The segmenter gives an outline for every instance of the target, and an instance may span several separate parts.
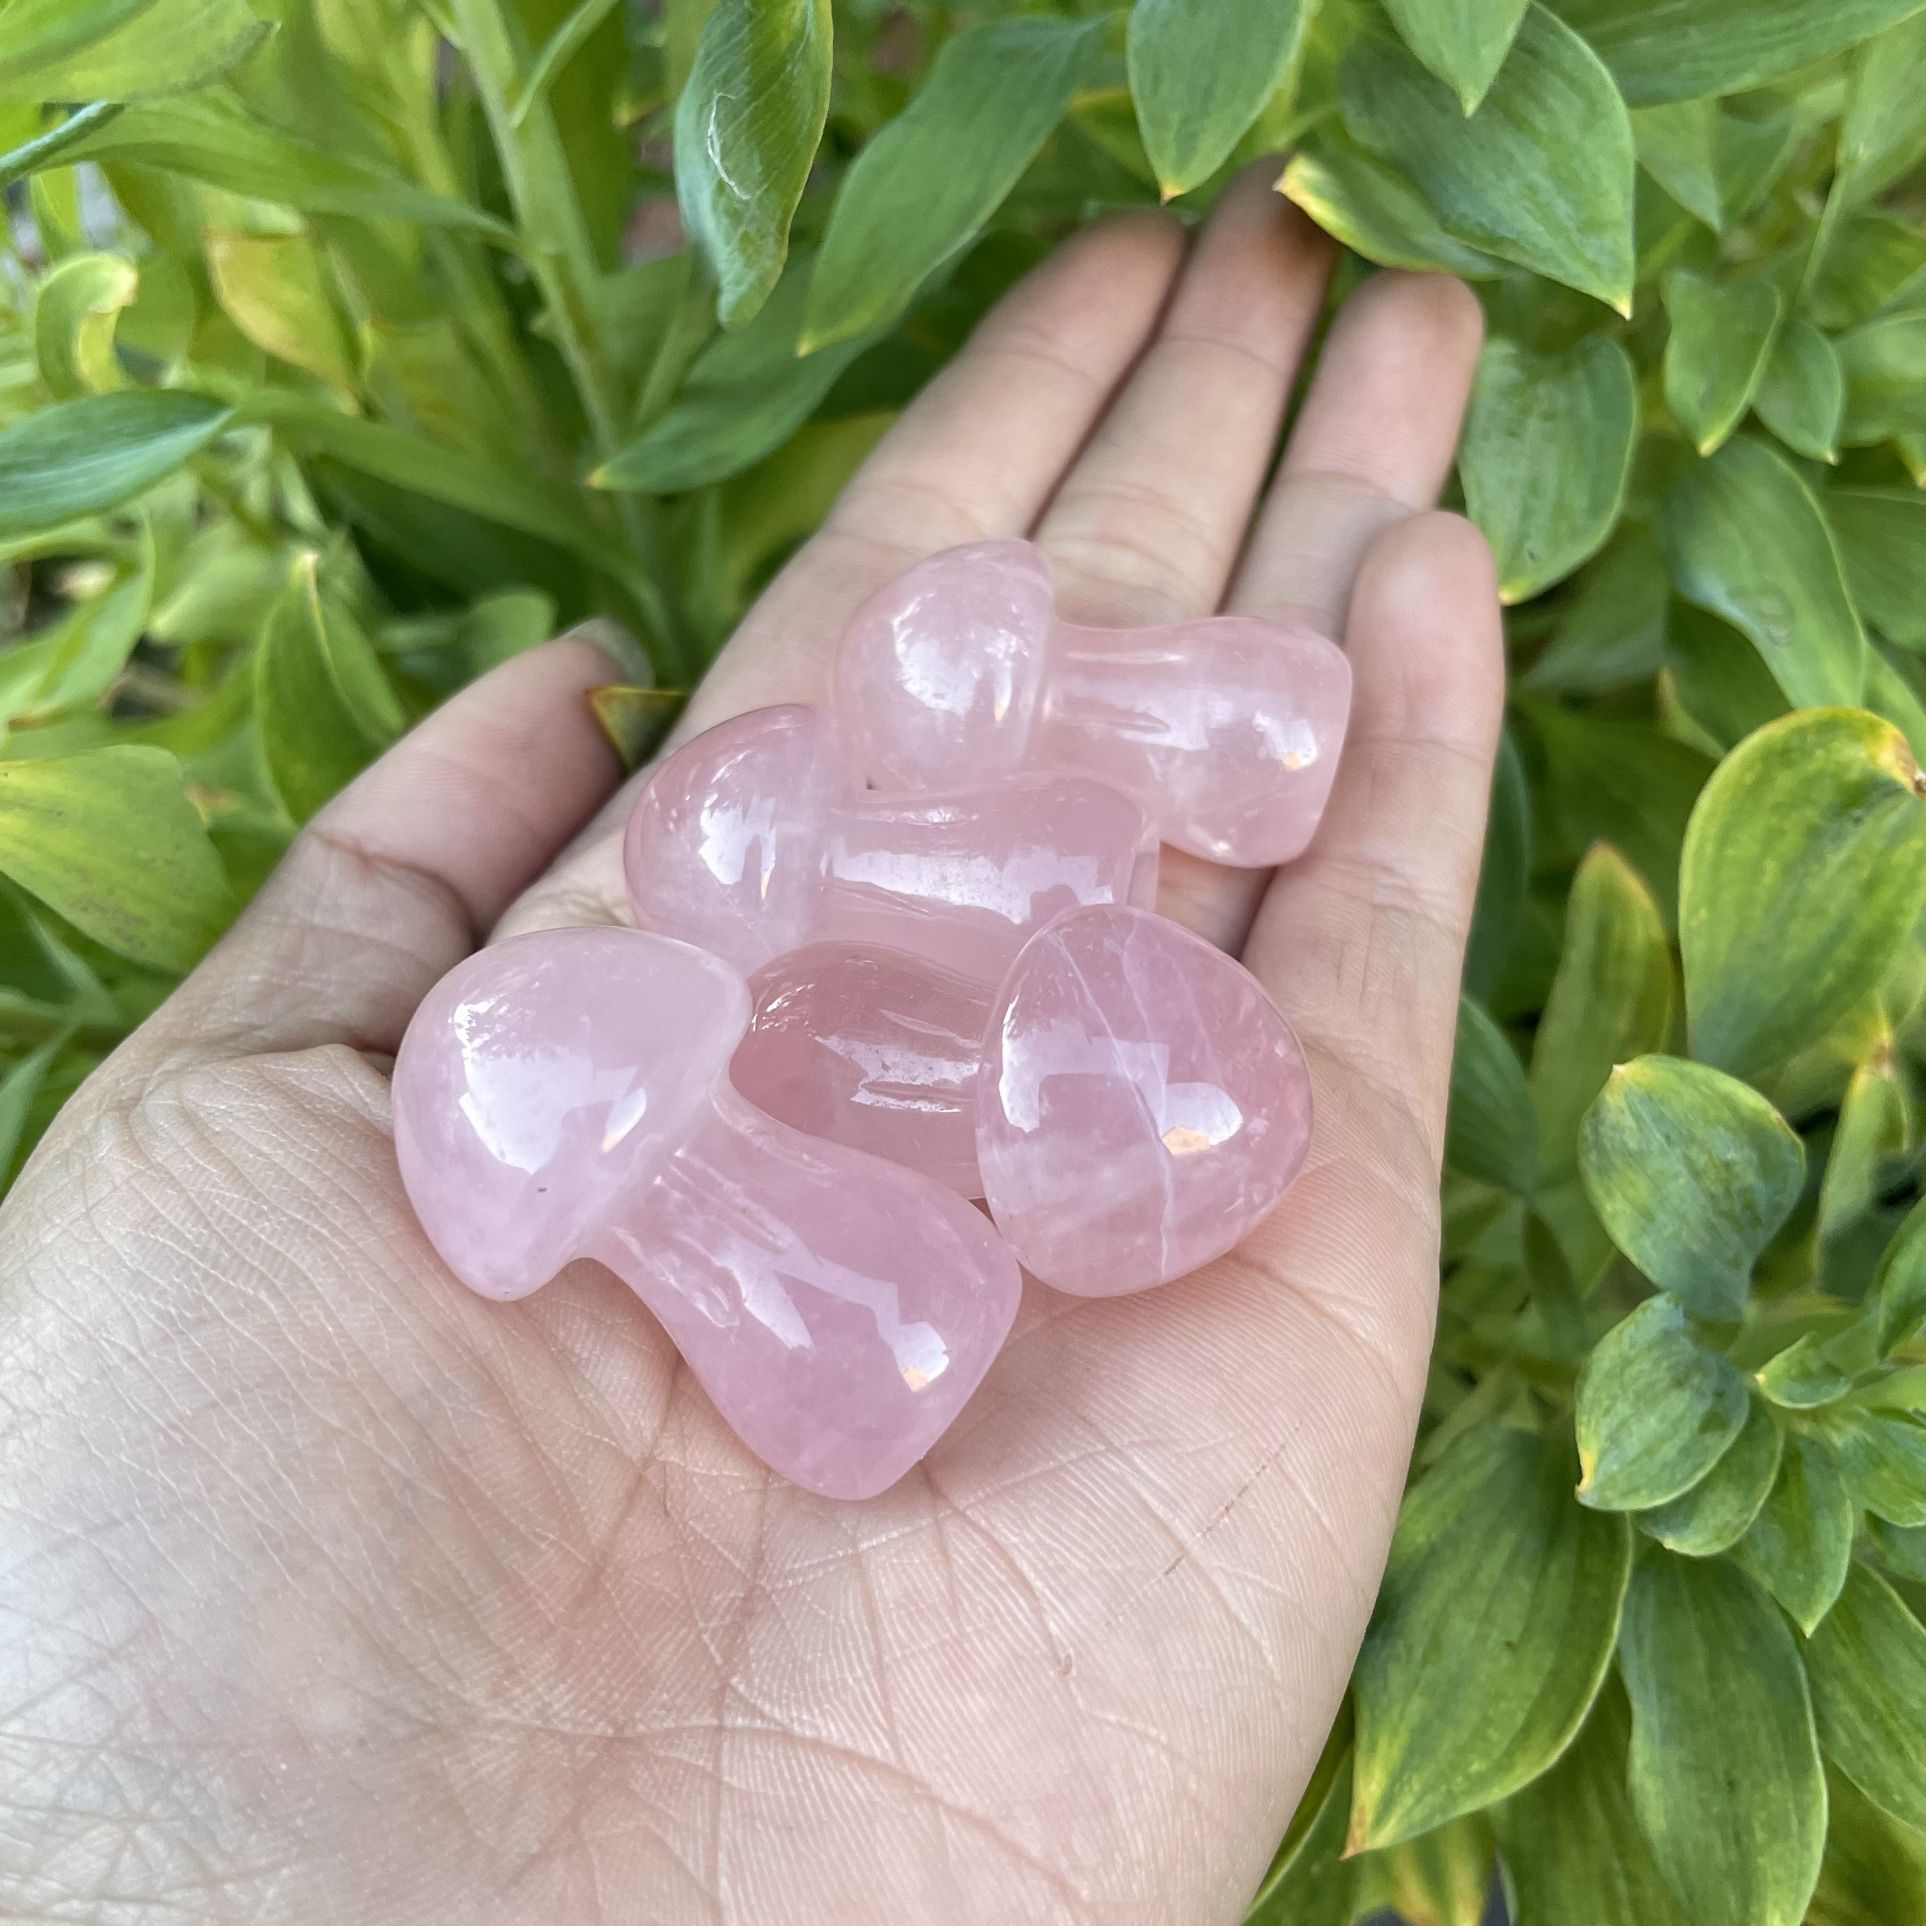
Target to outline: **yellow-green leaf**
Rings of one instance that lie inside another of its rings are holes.
[[[1221,167],[1288,73],[1299,52],[1318,0],[1137,0],[1131,10],[1127,36],[1128,77],[1144,145],[1166,199],[1188,192]]]
[[[1862,1564],[1852,1570],[1836,1606],[1810,1638],[1806,1660],[1820,1740],[1830,1758],[1876,1806],[1904,1825],[1926,1833],[1926,1629],[1891,1587]]]
[[[1708,1066],[1666,1056],[1646,1056],[1616,1067],[1584,1120],[1578,1163],[1589,1198],[1615,1244],[1659,1287],[1695,1316],[1736,1321],[1745,1311],[1753,1264],[1799,1200],[1805,1158],[1801,1141],[1767,1101],[1746,1085]]]
[[[1610,845],[1598,844],[1587,853],[1575,875],[1567,905],[1562,951],[1533,1042],[1530,1080],[1548,1169],[1564,1172],[1575,1167],[1580,1123],[1616,1064],[1666,1047],[1677,1002],[1670,948],[1659,905],[1638,875]]]
[[[191,967],[220,930],[232,908],[224,872],[199,816],[183,791],[180,766],[170,754],[149,747],[113,746],[62,756],[0,763],[0,872],[91,939],[140,964],[175,973]]]
[[[929,274],[969,242],[1003,199],[1061,119],[1094,48],[1102,24],[1037,18],[988,22],[945,42],[926,80],[903,113],[872,137],[848,171],[829,220],[809,286],[801,346],[802,353],[868,333],[895,318]]]
[[[1713,278],[1681,269],[1666,277],[1663,294],[1671,326],[1662,368],[1667,405],[1704,456],[1722,446],[1746,411],[1761,380],[1777,331],[1783,302],[1776,287],[1764,279]]]
[[[1469,1435],[1447,1452],[1405,1502],[1377,1610],[1354,1676],[1358,1720],[1350,1844],[1373,1849],[1408,1840],[1515,1791],[1554,1763],[1581,1724],[1610,1662],[1630,1557],[1624,1521],[1591,1515],[1572,1502],[1567,1452],[1523,1432],[1492,1427]]]
[[[1634,165],[1632,137],[1624,106],[1606,71],[1586,43],[1546,7],[1528,7],[1509,56],[1475,115],[1465,117],[1458,96],[1387,35],[1368,31],[1354,42],[1339,68],[1339,104],[1347,128],[1360,143],[1399,170],[1428,199],[1445,228],[1463,242],[1581,290],[1629,314],[1633,279],[1632,205]]]
[[[1783,1451],[1783,1431],[1764,1400],[1751,1398],[1745,1425],[1705,1477],[1682,1496],[1666,1504],[1637,1513],[1633,1522],[1668,1550],[1685,1556],[1708,1557],[1729,1549],[1742,1538],[1758,1516],[1777,1479]]]
[[[1826,1831],[1826,1794],[1805,1677],[1795,1642],[1769,1601],[1726,1561],[1680,1559],[1656,1552],[1638,1563],[1625,1604],[1621,1664],[1633,1712],[1628,1778],[1633,1808],[1664,1878],[1693,1926],[1800,1926],[1819,1872]]]
[[[121,387],[124,383],[114,344],[119,315],[136,299],[140,276],[130,261],[107,252],[72,255],[49,272],[36,289],[33,318],[35,351],[43,381],[57,398],[68,399]]]
[[[1861,701],[1866,671],[1864,636],[1846,589],[1840,561],[1815,497],[1787,460],[1757,441],[1741,438],[1684,471],[1668,495],[1661,522],[1671,576],[1681,596],[1732,623],[1749,637],[1795,707]]]
[[[1893,725],[1859,710],[1817,710],[1787,716],[1749,736],[1718,768],[1694,809],[1682,858],[1680,935],[1693,1054],[1740,1074],[1771,1067],[1822,1035],[1874,990],[1926,906],[1926,789],[1905,738]]]
[[[231,409],[205,397],[174,391],[132,390],[80,397],[31,414],[0,430],[0,540],[16,539],[115,506],[160,481],[214,439],[231,420]]]
[[[1743,1378],[1725,1357],[1702,1342],[1676,1300],[1659,1295],[1643,1303],[1602,1338],[1586,1363],[1577,1387],[1576,1430],[1583,1478],[1577,1493],[1582,1502],[1599,1510],[1644,1510],[1675,1499],[1708,1474],[1747,1422],[1749,1397]]]
[[[204,236],[208,271],[218,300],[243,334],[266,352],[315,375],[341,392],[352,394],[356,380],[355,354],[346,323],[336,302],[319,249],[307,234],[257,234],[212,230]]]
[[[1737,1549],[1742,1563],[1758,1578],[1808,1634],[1823,1620],[1840,1593],[1850,1564],[1854,1523],[1852,1503],[1836,1456],[1822,1440],[1804,1431],[1789,1434],[1774,1485]]]
[[[111,4],[87,6],[75,0],[15,0],[0,13],[0,101],[120,101],[179,92],[204,85],[244,60],[272,29],[241,0],[111,0]]]
[[[787,252],[789,227],[822,134],[830,95],[832,28],[830,0],[719,0],[703,26],[692,72],[677,104],[674,131],[677,192],[687,230],[708,257],[719,284],[719,314],[726,327],[751,319],[780,277]]]
[[[1481,358],[1459,460],[1468,511],[1493,545],[1503,601],[1521,602],[1563,578],[1599,549],[1619,518],[1638,429],[1634,372],[1623,348],[1606,335],[1592,335],[1559,357],[1540,357],[1499,336],[1488,343]]]
[[[1895,1926],[1895,1922],[1926,1920],[1926,1837],[1885,1817],[1849,1780],[1835,1771],[1828,1776],[1830,1818],[1826,1855],[1820,1885],[1808,1917],[1808,1926]]]

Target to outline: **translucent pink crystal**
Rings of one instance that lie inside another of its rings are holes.
[[[908,1165],[971,1197],[986,1194],[997,1225],[1030,1270],[1048,1284],[1083,1294],[1117,1294],[1171,1280],[1234,1246],[1273,1208],[1304,1160],[1312,1116],[1308,1067],[1290,1030],[1248,971],[1201,939],[1141,910],[1100,908],[1072,912],[1029,941],[997,995],[919,958],[863,946],[824,944],[781,959],[752,978],[758,1012],[732,1066],[738,1087],[787,1123]]]
[[[797,1483],[833,1497],[865,1497],[886,1488],[927,1452],[978,1384],[1009,1328],[1021,1286],[1014,1261],[978,1211],[949,1191],[900,1167],[807,1137],[761,1114],[731,1087],[725,1068],[750,1019],[747,985],[725,962],[681,942],[626,929],[548,931],[484,949],[447,975],[420,1007],[399,1050],[394,1079],[395,1140],[405,1186],[426,1233],[459,1278],[483,1295],[507,1300],[535,1290],[572,1258],[596,1257],[623,1278],[659,1318],[722,1415],[760,1458]]]
[[[1219,862],[1252,867],[1291,860],[1308,846],[1329,796],[1348,717],[1351,681],[1348,659],[1330,639],[1306,628],[1229,615],[1134,631],[1082,627],[1057,621],[1047,561],[1032,544],[1008,539],[949,549],[912,568],[861,609],[842,642],[833,702],[855,765],[874,785],[893,790],[926,790],[1036,768],[1082,773],[1135,795],[1167,842]]]
[[[1302,1166],[1311,1133],[1311,1088],[1307,1063],[1288,1025],[1250,973],[1199,937],[1156,915],[1127,909],[1070,912],[1028,944],[999,991],[989,1022],[978,1089],[977,1146],[985,1194],[997,1226],[1029,1271],[1059,1290],[1094,1296],[1121,1294],[1180,1277],[1236,1246],[1271,1210]]]
[[[747,971],[814,940],[868,941],[921,954],[991,985],[1032,931],[1069,906],[1155,900],[1155,838],[1139,805],[1103,783],[1077,776],[1040,774],[912,797],[869,794],[851,778],[832,720],[822,709],[790,704],[751,712],[709,730],[667,760],[640,796],[625,838],[625,864],[632,904],[640,924],[703,946]]]

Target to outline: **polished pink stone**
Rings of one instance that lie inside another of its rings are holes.
[[[1021,1285],[1013,1259],[980,1213],[949,1190],[890,1163],[802,1135],[759,1112],[730,1085],[726,1066],[751,1017],[742,976],[711,954],[655,934],[581,927],[512,939],[468,958],[431,990],[410,1025],[395,1063],[394,1124],[401,1175],[423,1228],[451,1269],[474,1290],[499,1300],[527,1295],[573,1258],[594,1257],[619,1274],[657,1316],[725,1419],[759,1457],[796,1483],[834,1497],[863,1497],[885,1489],[928,1451],[978,1384],[1010,1327]]]
[[[1058,621],[1046,559],[1028,542],[1004,540],[951,548],[910,569],[860,609],[841,646],[833,699],[855,764],[872,783],[890,790],[927,790],[1033,768],[1079,773],[1124,789],[1142,803],[1165,841],[1221,863],[1256,867],[1291,860],[1309,844],[1330,793],[1348,717],[1352,681],[1347,658],[1331,639],[1306,628],[1238,616],[1219,616],[1159,627],[1107,631]]]
[[[1190,932],[1147,911],[1106,909],[1068,913],[1027,945],[999,991],[988,1024],[978,1089],[977,1146],[985,1196],[998,1228],[1030,1272],[1057,1289],[1083,1295],[1115,1295],[1179,1278],[1238,1245],[1274,1207],[1304,1162],[1312,1127],[1308,1064],[1287,1023],[1244,967]]]
[[[811,1133],[901,1162],[971,1197],[987,1194],[993,1217],[1026,1265],[1045,1282],[1084,1294],[1116,1294],[1168,1281],[1234,1246],[1272,1208],[1302,1164],[1310,1129],[1309,1072],[1293,1035],[1254,979],[1237,962],[1174,925],[1135,909],[1073,911],[1029,941],[997,995],[920,958],[863,945],[823,944],[781,958],[750,979],[757,1013],[732,1065],[737,1087],[772,1114]]]
[[[628,826],[623,860],[638,923],[700,945],[747,971],[806,943],[825,940],[871,942],[919,953],[991,985],[1033,931],[1067,907],[1155,900],[1155,838],[1139,805],[1103,783],[1072,775],[1034,774],[932,794],[885,796],[864,791],[851,777],[835,727],[824,709],[789,704],[751,712],[705,732],[668,759],[643,790]]]

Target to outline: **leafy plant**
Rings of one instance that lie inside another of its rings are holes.
[[[632,637],[633,681],[599,698],[610,731],[636,752],[885,425],[1016,274],[1097,209],[1166,198],[1190,213],[1242,159],[1287,149],[1278,187],[1362,259],[1469,276],[1491,325],[1458,473],[1512,606],[1513,700],[1466,988],[1447,1162],[1445,1299],[1414,1484],[1354,1691],[1251,1918],[1337,1926],[1385,1903],[1440,1926],[1473,1921],[1500,1865],[1522,1926],[1892,1926],[1926,1906],[1926,1334],[1917,1084],[1926,1043],[1926,140],[1926,0],[1072,0],[951,7],[923,0],[8,0],[0,9],[0,169],[11,225],[0,290],[0,1067],[0,1174],[14,1166],[71,1088],[195,959],[321,801],[447,690],[561,625],[606,617]]]

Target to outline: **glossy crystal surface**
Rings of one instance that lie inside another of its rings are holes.
[[[1349,715],[1350,665],[1334,641],[1307,628],[1237,616],[1210,617],[1159,628],[1103,630],[1058,621],[1046,561],[1034,544],[1007,539],[950,549],[914,566],[860,609],[844,639],[837,664],[834,705],[855,765],[870,782],[886,789],[916,792],[1029,768],[1081,773],[1134,795],[1169,843],[1226,864],[1255,867],[1291,860],[1308,845],[1328,799]]]
[[[1234,1247],[1272,1210],[1304,1162],[1311,1128],[1311,1081],[1303,1054],[1284,1019],[1248,971],[1199,937],[1156,915],[1128,909],[1072,912],[1027,945],[998,993],[987,1027],[976,1119],[979,1164],[989,1211],[1026,1268],[1055,1288],[1088,1296],[1121,1294],[1178,1278]]]
[[[460,1279],[490,1298],[522,1297],[575,1257],[594,1257],[614,1270],[657,1315],[724,1418],[762,1459],[801,1486],[841,1498],[882,1491],[927,1452],[974,1390],[1007,1332],[1021,1287],[1014,1261],[981,1214],[950,1191],[901,1167],[795,1132],[753,1108],[729,1083],[726,1067],[750,1020],[750,995],[740,975],[717,957],[659,935],[614,929],[568,929],[514,939],[471,956],[428,994],[403,1040],[393,1079],[396,1142],[404,1183],[425,1232]]]
[[[662,764],[637,801],[624,843],[630,901],[641,924],[707,948],[747,972],[808,943],[833,940],[879,944],[920,954],[992,986],[1029,935],[1067,907],[1155,900],[1155,839],[1141,807],[1109,785],[1080,776],[1040,773],[913,796],[865,792],[848,772],[842,744],[827,711],[797,704],[750,711],[697,737]]]

